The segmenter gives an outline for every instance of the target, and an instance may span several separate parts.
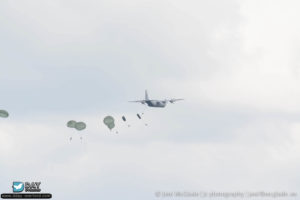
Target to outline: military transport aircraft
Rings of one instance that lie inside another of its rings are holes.
[[[172,99],[166,100],[168,99],[164,100],[150,100],[148,96],[147,89],[145,92],[145,98],[144,100],[130,101],[128,102],[134,102],[143,104],[147,104],[150,107],[157,107],[161,108],[165,107],[168,102],[173,103],[180,100],[184,100],[182,99]]]

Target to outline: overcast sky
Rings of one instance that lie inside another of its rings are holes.
[[[300,193],[300,67],[299,60],[300,46],[299,1],[293,0],[282,1],[276,0],[206,0],[162,0],[158,1],[140,0],[89,0],[51,0],[46,1],[32,0],[21,1],[13,0],[2,0],[0,4],[0,108],[10,112],[10,118],[0,118],[0,193],[11,192],[12,181],[41,181],[41,191],[53,193],[53,199],[63,200],[100,199],[139,199],[152,200],[156,191],[283,191]],[[175,98],[184,98],[184,101],[169,105],[163,109],[148,108],[142,105],[128,103],[129,100],[144,99],[144,89],[148,89],[150,98],[158,99]],[[81,143],[77,131],[67,128],[66,123],[71,119],[87,122],[87,129],[81,132],[83,139]],[[109,114],[116,118],[116,130],[120,133],[110,132],[102,123],[103,117]],[[123,114],[127,117],[130,128],[120,120]],[[137,119],[136,113],[145,112],[142,120]]]

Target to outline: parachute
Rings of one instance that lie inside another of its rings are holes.
[[[104,124],[111,130],[115,127],[114,120],[114,118],[110,116],[106,116],[103,121]]]
[[[86,124],[83,122],[77,122],[75,125],[75,129],[79,131],[84,130],[86,128]]]
[[[5,110],[0,110],[0,117],[5,118],[7,118],[9,115],[9,113]]]
[[[71,128],[75,128],[76,130],[81,131],[85,129],[86,128],[86,124],[83,122],[77,122],[73,120],[71,120],[67,122],[67,127]],[[71,136],[69,140],[72,141],[72,137]],[[81,135],[80,140],[82,140],[82,136]]]
[[[83,122],[77,122],[73,120],[70,120],[69,122],[68,120],[67,127],[72,128],[74,128],[79,131],[84,130],[86,128],[86,124]]]
[[[77,121],[71,120],[69,122],[68,120],[67,127],[71,128],[75,128],[76,122]]]

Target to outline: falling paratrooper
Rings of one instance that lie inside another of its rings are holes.
[[[126,123],[126,119],[125,116],[122,116],[122,120]],[[128,126],[129,127],[130,127],[129,123]]]
[[[140,116],[141,115],[137,113],[137,117],[140,119],[142,119],[142,117]],[[145,122],[145,126],[148,126],[147,122],[146,124]]]

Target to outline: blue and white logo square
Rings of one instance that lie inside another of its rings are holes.
[[[24,189],[24,183],[23,182],[19,182],[15,181],[17,182],[13,182],[13,187],[12,185],[13,189],[13,192],[22,192]]]

